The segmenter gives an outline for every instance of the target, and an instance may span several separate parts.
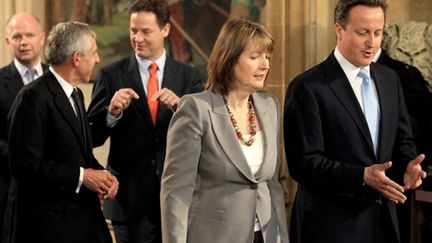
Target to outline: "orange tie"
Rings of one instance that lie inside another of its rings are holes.
[[[157,73],[157,69],[158,67],[156,63],[152,63],[150,66],[150,75],[148,83],[148,90],[147,88],[148,93],[147,97],[148,101],[148,105],[150,110],[152,120],[154,125],[156,124],[156,120],[158,105],[158,101],[156,100],[151,100],[151,98],[158,90]]]

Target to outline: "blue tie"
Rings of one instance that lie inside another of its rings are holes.
[[[379,130],[379,111],[377,99],[374,97],[373,88],[367,69],[360,69],[358,76],[363,79],[362,86],[362,94],[364,114],[368,125],[373,144],[374,148],[375,155],[377,155],[378,140]]]

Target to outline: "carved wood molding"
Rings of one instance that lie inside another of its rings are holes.
[[[409,64],[418,68],[427,82],[428,82],[430,91],[432,91],[432,25],[422,22],[409,21],[403,24],[388,24],[385,29],[383,47],[387,51],[391,57]]]

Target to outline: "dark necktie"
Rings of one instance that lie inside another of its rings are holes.
[[[364,114],[366,119],[372,140],[375,154],[377,154],[378,143],[379,127],[379,111],[378,106],[377,99],[374,98],[373,91],[373,87],[368,73],[366,69],[360,69],[358,76],[363,79],[361,90],[362,94]]]
[[[86,129],[87,129],[84,105],[83,100],[82,92],[78,88],[74,88],[71,96],[73,100],[76,113],[78,119],[85,144],[85,147],[87,147],[87,133]]]
[[[158,90],[157,71],[158,67],[156,63],[152,63],[150,66],[150,76],[148,82],[147,93],[148,105],[150,110],[152,121],[155,126],[156,122],[157,112],[158,106],[158,101],[156,100],[151,100],[151,98]]]

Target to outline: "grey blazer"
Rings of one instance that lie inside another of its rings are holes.
[[[265,243],[288,242],[288,236],[282,188],[278,180],[279,174],[278,154],[279,150],[279,105],[275,97],[263,92],[256,92],[252,96],[256,109],[257,117],[264,135],[264,162],[259,171],[253,175],[248,164],[237,139],[222,97],[220,94],[208,90],[197,94],[187,95],[181,99],[178,109],[172,118],[168,132],[167,143],[167,151],[161,185],[161,194],[162,234],[164,243],[200,243],[204,242],[215,243],[229,243],[233,242],[246,243],[253,243],[255,216],[259,218]]]

